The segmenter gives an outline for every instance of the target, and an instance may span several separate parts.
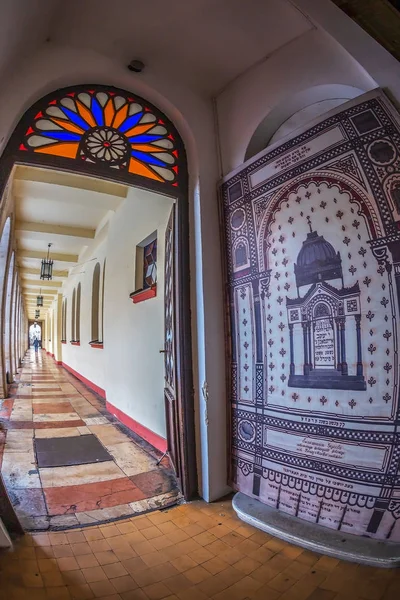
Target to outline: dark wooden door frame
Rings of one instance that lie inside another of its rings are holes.
[[[176,297],[180,300],[176,308],[176,319],[179,324],[177,341],[179,369],[178,392],[179,396],[180,416],[179,423],[180,445],[183,467],[181,484],[184,497],[188,500],[196,496],[198,491],[195,437],[191,326],[190,292],[189,235],[189,202],[187,162],[185,148],[179,133],[172,122],[154,105],[134,93],[109,86],[87,84],[59,89],[37,101],[24,115],[15,128],[0,159],[0,198],[3,194],[13,167],[17,165],[37,167],[77,174],[124,184],[128,186],[151,191],[172,198],[176,201],[176,263],[177,268],[176,287]],[[59,99],[69,94],[85,92],[89,90],[102,91],[132,97],[155,114],[173,134],[176,147],[179,151],[179,176],[174,184],[163,183],[138,175],[110,168],[106,165],[92,164],[85,161],[29,152],[24,145],[26,133],[37,115],[55,99]]]

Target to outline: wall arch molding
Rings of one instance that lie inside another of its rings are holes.
[[[310,120],[317,118],[334,107],[334,103],[329,106],[328,101],[337,100],[336,107],[366,92],[353,86],[339,84],[326,84],[307,88],[287,98],[283,99],[270,110],[254,131],[247,147],[244,159],[246,161],[265,149],[271,144],[277,142],[281,143],[286,135],[293,135],[294,130],[306,125],[310,127]],[[293,119],[292,124],[279,136],[279,132],[284,124],[288,122]],[[315,107],[314,111],[304,112],[308,107]],[[319,104],[321,111],[317,111]]]

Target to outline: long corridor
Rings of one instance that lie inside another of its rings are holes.
[[[73,527],[80,525],[102,523],[173,504],[180,498],[174,476],[166,457],[157,465],[160,456],[158,451],[123,426],[106,410],[104,401],[42,351],[35,352],[31,349],[26,355],[18,381],[11,386],[11,398],[2,402],[0,414],[0,450],[1,472],[9,495],[24,530],[43,530]]]

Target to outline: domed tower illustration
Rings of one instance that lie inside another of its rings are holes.
[[[360,290],[358,282],[350,288],[344,287],[341,254],[335,250],[331,243],[312,229],[310,218],[306,217],[310,229],[299,253],[294,268],[297,290],[297,298],[286,298],[288,317],[290,344],[290,371],[288,383],[289,387],[351,390],[366,390],[366,385],[363,373],[361,335],[361,321]],[[295,348],[294,335],[296,328],[302,328],[302,371],[296,373],[295,363],[299,364],[298,347]],[[355,319],[355,325],[355,344],[348,344],[349,328],[345,329],[351,319]],[[349,346],[356,349],[357,356],[347,357],[347,350]],[[326,282],[333,280],[341,283],[338,288]],[[348,363],[356,364],[354,372],[349,372]],[[309,287],[302,297],[301,288],[305,286]]]

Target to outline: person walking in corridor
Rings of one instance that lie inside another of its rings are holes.
[[[35,352],[38,352],[39,344],[39,339],[36,337],[34,340],[34,346]]]

